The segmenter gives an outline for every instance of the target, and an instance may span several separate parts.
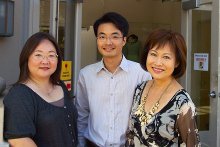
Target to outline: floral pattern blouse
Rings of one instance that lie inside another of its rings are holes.
[[[158,113],[155,113],[148,123],[143,123],[141,117],[146,114],[134,113],[138,111],[138,107],[141,103],[141,96],[144,88],[147,82],[144,82],[137,87],[135,92],[133,104],[131,112],[129,125],[128,129],[126,133],[126,147],[135,147],[133,146],[139,147],[143,146],[152,147],[185,147],[183,146],[191,147],[200,146],[198,130],[196,126],[196,121],[195,117],[196,117],[195,107],[188,93],[183,89],[177,91],[175,95],[171,99],[165,107],[161,109]]]

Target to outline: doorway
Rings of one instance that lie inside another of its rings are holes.
[[[218,128],[217,123],[217,115],[218,105],[217,100],[218,94],[218,89],[215,88],[218,87],[218,81],[217,77],[218,73],[218,58],[215,57],[218,52],[218,48],[213,40],[217,35],[213,29],[213,18],[214,18],[212,6],[212,2],[201,4],[200,8],[189,10],[189,15],[188,19],[190,31],[188,31],[186,38],[190,38],[188,46],[188,58],[187,62],[189,66],[187,73],[188,90],[197,108],[197,114],[198,127],[200,135],[201,144],[205,147],[214,147],[218,146],[217,143],[218,137],[217,132]]]

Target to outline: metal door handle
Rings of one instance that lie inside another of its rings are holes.
[[[213,91],[208,95],[212,98],[216,98],[216,94],[215,91]]]

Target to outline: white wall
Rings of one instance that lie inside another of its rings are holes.
[[[94,34],[93,27],[91,26],[87,29],[88,28],[83,28],[81,32],[81,68],[89,64],[97,62],[97,53],[96,38]]]

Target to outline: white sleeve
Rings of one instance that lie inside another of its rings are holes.
[[[146,71],[141,68],[140,74],[141,78],[141,82],[144,81],[152,80],[152,77],[149,72]]]
[[[79,79],[77,83],[76,96],[76,105],[78,112],[77,126],[78,128],[78,138],[79,142],[78,147],[84,147],[85,145],[85,141],[84,134],[88,126],[89,107],[88,97],[87,95],[85,79],[84,79],[82,71],[80,71],[79,75]]]

